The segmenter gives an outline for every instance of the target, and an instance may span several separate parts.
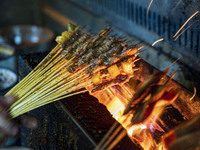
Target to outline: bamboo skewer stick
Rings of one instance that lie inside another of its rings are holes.
[[[40,80],[38,81],[34,81],[36,82],[30,84],[28,88],[27,86],[25,90],[20,92],[21,95],[17,95],[22,98],[20,98],[20,99],[11,106],[11,108],[22,101],[21,99],[22,99],[27,96],[31,94],[31,91],[33,93],[34,90],[38,88],[42,88],[39,86],[43,85],[41,84],[46,81],[47,83],[48,81],[48,79],[52,77],[54,74],[52,74],[46,78],[45,77],[45,76],[40,78]],[[45,80],[42,79],[45,78]],[[42,80],[44,81],[39,81],[41,80]],[[32,90],[31,89],[32,87]]]
[[[74,26],[70,25],[67,31],[62,33],[62,35],[57,37],[56,40],[58,44],[29,74],[12,89],[5,95],[12,95],[17,97],[18,101],[13,104],[8,110],[12,118],[16,117],[26,112],[38,107],[71,95],[74,95],[86,91],[97,90],[97,86],[95,87],[93,83],[93,79],[91,74],[88,74],[99,65],[104,65],[100,62],[95,62],[95,64],[89,59],[93,57],[97,60],[101,58],[94,53],[99,50],[104,54],[100,57],[106,56],[112,54],[115,58],[115,51],[123,47],[123,50],[127,50],[126,47],[128,43],[123,44],[115,38],[106,38],[110,28],[106,28],[100,31],[97,35],[93,36],[88,35],[88,33],[82,33],[78,28],[74,29]],[[133,51],[129,50],[130,51],[126,53],[122,52],[119,56],[125,57],[133,55]],[[117,63],[111,60],[111,61],[104,57],[105,64],[108,63],[105,67],[107,67],[113,63]],[[109,50],[108,50],[112,42],[115,46]],[[82,88],[91,88],[84,91]],[[103,41],[103,44],[99,44],[99,42]],[[75,92],[80,89],[82,91]],[[104,51],[100,49],[107,49]]]
[[[41,85],[47,81],[45,80],[49,80],[48,79],[53,77],[53,75],[54,75],[58,72],[60,71],[61,67],[62,67],[67,63],[63,62],[64,63],[60,65],[62,66],[57,67],[59,66],[56,66],[50,70],[46,74],[42,76],[37,78],[35,81],[31,82],[28,87],[26,87],[27,90],[23,90],[23,92],[20,92],[19,98],[20,97],[26,93],[27,95],[30,94],[31,91],[30,90],[28,94],[27,92],[28,90],[33,88],[38,88],[36,87],[43,86]]]
[[[104,145],[104,141],[105,143],[106,141],[115,129],[119,124],[117,121],[115,121],[111,128],[109,130],[100,142],[95,149],[96,150],[100,150],[103,145]]]
[[[95,149],[96,150],[101,150],[108,149],[110,150],[114,148],[118,142],[126,136],[127,132],[122,126],[121,124],[116,121],[106,134],[100,142]],[[128,119],[129,121],[128,117],[124,120],[123,120],[122,124],[127,124],[127,126],[129,126]]]
[[[35,81],[35,79],[41,79],[38,77],[42,76],[39,74],[41,74],[41,70],[37,70],[31,74],[28,75],[30,75],[28,79],[21,83],[19,83],[20,87],[16,89],[16,90],[12,92],[13,91],[9,91],[6,95],[7,95],[11,94],[15,96],[20,96],[16,94],[20,94],[18,93],[23,94],[20,92],[18,92],[25,88],[28,89],[27,86],[30,86],[30,83],[34,83]]]
[[[121,125],[117,125],[119,126],[117,127],[109,138],[104,144],[101,149],[105,149],[108,145],[109,147],[109,145],[115,138],[120,131],[123,127]]]
[[[21,81],[13,88],[7,93],[5,94],[8,95],[14,95],[20,91],[22,87],[23,84],[27,84],[28,82],[28,80],[32,79],[34,75],[38,72],[40,71],[38,69],[37,71],[30,74],[30,73],[24,78],[25,79]]]
[[[84,87],[83,86],[86,84],[84,82],[83,84],[79,84],[79,85],[75,87],[76,86],[70,87],[66,87],[64,91],[60,90],[61,89],[57,90],[55,90],[57,91],[52,93],[54,94],[48,95],[44,98],[43,97],[43,101],[47,101],[52,99],[52,97],[55,98],[57,98],[63,95],[65,95],[72,92],[80,89]]]
[[[44,69],[40,70],[40,69],[35,73],[33,74],[34,76],[28,80],[25,84],[21,85],[21,86],[17,92],[22,89],[28,86],[30,86],[29,82],[30,83],[34,83],[36,84],[38,83],[34,80],[36,79],[40,79],[38,80],[42,79],[40,77],[45,74],[46,71],[50,71],[52,70],[48,70],[52,65],[52,63],[48,66],[44,68],[46,69]],[[52,62],[54,63],[55,63],[57,62]],[[57,61],[59,60],[58,58]]]
[[[73,84],[72,82],[68,87],[68,84],[65,84],[61,86],[60,87],[53,90],[54,91],[49,92],[47,96],[48,96],[46,99],[53,97],[58,97],[63,94],[69,93],[79,89],[79,88],[76,88],[78,87],[79,87],[83,88],[83,87],[80,83],[79,85],[78,84],[78,81],[74,82],[72,80]],[[79,86],[77,86],[77,87],[75,86],[77,85]]]
[[[24,108],[22,107],[24,106],[23,104],[20,108],[19,106],[18,112],[17,110],[14,110],[15,113],[13,114],[12,112],[13,112],[13,108],[12,111],[9,111],[11,112],[9,113],[14,115],[11,115],[16,117],[24,113],[25,112],[29,111],[35,108],[37,105],[38,107],[38,103],[36,103],[42,99],[43,102],[53,101],[58,100],[60,100],[64,94],[67,94],[80,89],[81,87],[82,89],[85,85],[83,84],[87,84],[89,83],[85,83],[81,84],[76,87],[68,88],[68,91],[67,89],[67,88],[62,91],[57,90],[57,93],[53,92],[52,93],[56,94],[53,96],[54,95],[47,93],[49,94],[42,96],[44,97],[36,98],[36,101],[31,101],[34,103],[26,104],[29,106],[29,105],[32,107],[27,107],[27,106]],[[67,91],[65,91],[66,89]],[[85,89],[84,91],[86,91]],[[33,108],[31,109],[29,108]]]
[[[84,90],[80,91],[66,95],[53,99],[49,101],[43,103],[39,105],[36,105],[39,107],[50,103],[53,102],[66,98],[72,96],[76,95],[87,92],[89,90]],[[32,107],[32,109],[35,108],[35,107]],[[38,107],[36,107],[36,108],[37,108]]]
[[[26,98],[32,96],[30,95],[36,94],[34,93],[43,87],[40,87],[40,85],[44,82],[40,83],[34,87],[35,88],[28,90],[30,91],[25,90],[24,94],[25,92],[25,94],[21,96],[22,97],[9,108],[12,108],[18,104]],[[49,80],[47,79],[43,81],[47,81],[46,80],[48,81]],[[32,83],[31,85],[33,86]]]
[[[33,87],[37,85],[42,80],[47,76],[49,76],[49,74],[52,75],[50,74],[56,73],[62,68],[60,67],[61,68],[56,68],[55,70],[55,68],[48,70],[49,68],[50,67],[46,68],[46,70],[44,70],[42,71],[38,73],[38,71],[39,71],[41,70],[37,70],[34,75],[33,78],[32,78],[28,81],[26,82],[30,84],[26,85],[21,85],[21,89],[20,87],[16,92],[11,93],[16,96],[19,97],[20,97],[29,90]],[[67,61],[63,61],[63,65],[64,63],[63,68],[65,65],[69,65],[71,61],[71,60]],[[46,71],[47,70],[46,75],[45,73],[44,75],[44,71]],[[15,95],[15,93],[17,93],[19,94]],[[43,73],[43,77],[42,75]],[[57,69],[59,70],[56,70]],[[27,90],[24,90],[25,89]]]
[[[20,99],[12,105],[8,110],[12,117],[15,116],[15,117],[29,110],[41,105],[49,102],[49,100],[54,100],[58,99],[64,95],[66,96],[70,93],[81,88],[83,88],[90,79],[91,77],[88,78],[89,75],[83,71],[89,67],[83,67],[83,69],[79,69],[72,73],[69,73],[66,68],[74,62],[71,61],[75,58],[72,57],[70,60],[66,60],[65,52],[61,46],[66,41],[70,38],[75,30],[69,29],[69,33],[68,31],[62,34],[62,39],[58,39],[60,43],[30,72],[27,76],[12,89],[6,95],[14,95]],[[68,51],[69,49],[74,47],[68,47]],[[71,44],[72,40],[68,42]],[[14,115],[16,113],[17,115]],[[68,26],[71,27],[73,26]]]
[[[67,82],[57,82],[56,80],[55,84],[57,84],[57,86],[51,86],[53,85],[48,86],[44,86],[46,87],[42,90],[40,90],[40,91],[28,96],[24,101],[20,99],[19,98],[20,104],[21,105],[28,103],[26,101],[26,99],[30,102],[35,96],[37,100],[39,94],[40,97],[41,96],[47,93],[49,93],[49,94],[54,92],[56,91],[52,89],[54,89],[58,90],[61,89],[62,85],[59,89],[58,87],[62,84],[65,83],[64,85],[67,87],[71,87],[72,85],[70,86],[67,84],[72,83],[75,84],[72,82],[75,82],[73,81],[77,79],[76,77],[75,79],[70,81],[66,83]],[[20,107],[19,104],[18,106],[13,108],[12,106],[13,111],[14,110],[19,107]]]
[[[36,97],[37,100],[38,96],[41,96],[49,93],[49,95],[52,91],[52,93],[56,91],[53,90],[57,89],[57,90],[61,88],[60,85],[62,85],[64,82],[66,86],[67,84],[68,86],[69,82],[65,83],[65,81],[63,82],[57,82],[56,80],[55,85],[56,86],[50,86],[52,85],[48,86],[47,87],[46,85],[44,89],[37,92],[37,94],[35,94],[31,97],[26,98],[30,100],[35,97]],[[74,82],[72,81],[74,80],[70,81],[70,82]]]
[[[59,81],[60,81],[65,77],[63,76],[67,76],[67,74],[63,74],[62,73],[61,71],[61,74],[57,74],[60,75],[62,74],[63,75],[62,76],[58,78],[61,80],[59,80],[55,77],[58,77],[56,76],[53,77],[57,80],[54,82],[59,84]],[[51,82],[54,80],[49,80],[51,81],[47,80],[51,87],[53,83]],[[45,85],[47,87],[45,89],[49,87]],[[68,72],[67,71],[67,73],[68,73]],[[47,83],[47,85],[48,85],[48,84]],[[40,86],[39,85],[39,87],[40,87]]]
[[[118,142],[122,140],[126,135],[127,133],[125,129],[123,129],[120,134],[116,137],[107,149],[110,150],[114,148]]]
[[[41,98],[41,96],[46,94],[50,94],[54,92],[56,91],[54,90],[64,90],[64,88],[65,86],[65,90],[67,86],[67,88],[73,87],[74,82],[75,84],[74,80],[76,80],[80,78],[83,76],[80,76],[77,78],[75,75],[74,79],[68,82],[65,82],[61,76],[61,78],[59,79],[63,80],[64,82],[59,82],[57,81],[54,83],[58,85],[56,87],[51,85],[49,86],[44,86],[46,87],[42,90],[33,94],[28,97],[27,96],[27,100],[30,102],[31,101],[37,100],[39,95]],[[14,108],[12,106],[12,110],[15,111],[16,111],[17,108],[20,108],[21,105],[22,107],[25,103],[27,107],[27,105],[26,98],[23,102],[22,99],[20,105],[18,105],[18,106]],[[86,78],[88,77],[84,75],[82,79],[82,81],[85,77]],[[64,87],[63,86],[59,87],[59,86],[63,84],[64,83],[65,83],[64,86]],[[88,67],[86,67],[82,69],[81,72],[86,68]],[[73,83],[70,85],[69,87],[69,83]],[[76,74],[78,75],[77,72]],[[51,88],[49,87],[52,86]],[[47,91],[45,90],[48,89]]]
[[[56,98],[46,102],[40,104],[35,106],[35,105],[25,109],[26,110],[19,112],[21,113],[17,113],[13,114],[13,116],[11,117],[15,118],[21,115],[21,114],[25,114],[24,113],[32,110],[40,107],[53,102],[63,99],[69,97],[83,93],[87,92],[87,90],[83,90],[81,91],[80,91],[66,95],[62,96],[63,97]]]
[[[56,46],[42,61],[32,70],[34,71],[38,69],[43,66],[45,61],[46,61],[48,62],[44,64],[47,65],[48,63],[49,62],[54,58],[58,55],[57,54],[61,52],[61,45],[59,44],[57,45]],[[51,59],[49,61],[48,59],[49,55]]]
[[[50,55],[48,55],[44,58],[46,59],[42,59],[44,60],[40,62],[35,69],[34,69],[22,80],[14,87],[5,95],[9,95],[15,91],[17,91],[21,86],[22,85],[26,82],[28,81],[26,80],[28,80],[32,77],[34,72],[40,67],[41,67],[41,66],[46,60],[49,56]],[[49,54],[52,54],[59,49],[60,45],[57,45]]]

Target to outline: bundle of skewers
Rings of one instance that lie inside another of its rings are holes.
[[[20,115],[39,107],[58,100],[88,91],[93,92],[98,90],[102,90],[109,86],[125,83],[134,75],[135,67],[134,63],[138,60],[136,58],[139,53],[136,52],[140,49],[137,44],[129,46],[128,43],[124,43],[123,38],[118,39],[114,36],[108,36],[111,27],[104,28],[97,35],[92,35],[87,32],[83,32],[82,29],[69,23],[68,30],[62,33],[62,35],[56,38],[57,44],[53,50],[21,81],[5,95],[12,95],[18,99],[8,110],[8,112],[12,118],[18,117]]]

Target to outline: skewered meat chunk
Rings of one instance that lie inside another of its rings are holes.
[[[78,41],[76,41],[72,44],[65,49],[67,50],[64,50],[64,52],[66,56],[67,59],[71,59],[70,58],[73,54],[74,50],[76,49],[88,39],[90,38],[90,35],[87,33],[84,34],[80,36],[81,37],[76,40]]]

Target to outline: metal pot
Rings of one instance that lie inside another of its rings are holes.
[[[9,26],[0,30],[0,34],[3,38],[4,36],[5,41],[15,47],[17,51],[19,54],[28,53],[40,52],[48,50],[48,47],[51,41],[54,37],[54,32],[47,28],[34,25],[15,25],[13,26]]]

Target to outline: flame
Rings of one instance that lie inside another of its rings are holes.
[[[116,89],[112,87],[103,91],[104,92],[97,92],[93,94],[96,98],[97,97],[100,102],[101,103],[105,105],[109,111],[118,122],[127,130],[127,135],[128,133],[129,137],[135,139],[145,150],[152,149],[160,149],[164,150],[165,149],[162,144],[157,144],[152,135],[152,133],[156,130],[163,131],[163,130],[156,122],[157,118],[159,117],[163,110],[163,107],[160,107],[161,103],[156,103],[155,108],[151,113],[150,117],[143,122],[138,124],[132,125],[130,127],[131,121],[131,117],[132,119],[133,114],[129,114],[123,115],[123,113],[126,107],[127,103],[128,102],[123,99],[130,100],[132,94],[127,94],[128,93],[130,93],[131,89],[127,88],[124,84],[119,86],[123,89],[119,90],[124,92],[119,95],[122,95],[126,90],[126,97],[125,95],[121,96],[121,97],[117,94]]]
[[[125,105],[120,101],[121,100],[116,97],[114,97],[110,104],[107,106],[107,108],[109,111],[113,116],[116,120],[120,120],[118,119],[121,118],[125,109]]]
[[[147,127],[143,124],[139,124],[141,125],[135,125],[129,128],[127,131],[130,137],[131,136],[132,137],[134,132],[137,132],[135,131],[140,130],[147,129]]]

